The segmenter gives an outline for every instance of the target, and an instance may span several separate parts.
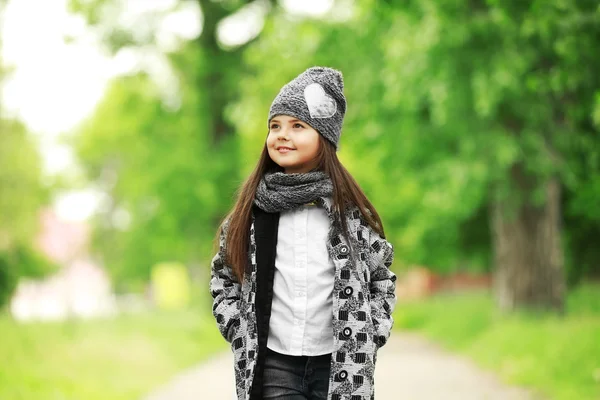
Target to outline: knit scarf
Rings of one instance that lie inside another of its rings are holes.
[[[266,212],[273,213],[292,209],[308,203],[312,202],[321,197],[329,197],[332,195],[333,187],[331,180],[324,172],[318,171],[313,171],[306,173],[300,173],[286,174],[282,172],[275,172],[265,174],[259,183],[254,202],[257,206]]]

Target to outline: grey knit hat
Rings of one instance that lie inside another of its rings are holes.
[[[344,86],[342,72],[331,68],[314,66],[306,70],[290,82],[283,86],[271,105],[269,113],[268,124],[276,115],[288,115],[299,119],[307,123],[333,144],[337,149],[346,108],[346,101],[343,91]]]

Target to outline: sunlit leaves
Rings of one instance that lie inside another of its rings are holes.
[[[114,81],[104,100],[99,106],[93,118],[86,122],[76,140],[78,153],[91,178],[107,192],[115,204],[100,215],[97,243],[103,254],[107,266],[120,281],[146,278],[151,265],[158,260],[189,260],[207,256],[211,247],[212,225],[211,214],[204,211],[224,208],[213,179],[218,162],[206,162],[211,159],[210,134],[200,128],[205,124],[203,114],[198,113],[197,97],[191,88],[183,91],[184,105],[177,111],[165,109],[152,82],[146,76],[138,75],[124,78]],[[123,227],[114,213],[126,213],[129,223]]]
[[[131,78],[115,84],[80,144],[80,152],[92,176],[110,176],[110,169],[119,170],[119,178],[110,188],[117,206],[131,212],[131,235],[113,245],[127,253],[127,263],[149,264],[148,260],[172,254],[182,256],[212,240],[213,216],[222,213],[231,203],[235,187],[250,173],[265,142],[269,106],[283,84],[311,65],[325,65],[343,70],[348,107],[338,154],[379,210],[389,237],[397,249],[397,266],[420,263],[445,271],[468,266],[489,269],[488,207],[492,199],[515,199],[539,205],[545,201],[544,182],[557,175],[565,189],[566,216],[596,220],[598,159],[600,116],[600,60],[597,53],[599,7],[588,1],[531,2],[438,0],[384,1],[355,1],[353,17],[344,21],[313,20],[290,15],[276,6],[267,18],[261,35],[239,53],[242,65],[221,63],[193,42],[170,57],[182,88],[181,109],[165,109],[146,77]],[[211,148],[211,98],[200,83],[211,72],[222,71],[229,102],[224,110],[227,121],[236,133]],[[519,162],[536,183],[530,192],[521,192],[508,182],[509,170]],[[577,224],[568,220],[565,226],[571,239],[577,237]],[[236,8],[242,3],[233,1],[227,5]]]
[[[55,267],[42,255],[36,244],[36,238],[40,228],[40,215],[42,207],[49,202],[47,189],[42,182],[41,158],[38,152],[38,145],[31,135],[20,122],[12,120],[0,119],[0,309],[6,304],[16,286],[19,278],[23,276],[38,277],[51,272]]]
[[[21,123],[11,120],[0,119],[0,251],[11,249],[11,244],[24,243],[29,243],[38,230],[40,208],[48,199],[47,195],[41,181],[41,157],[38,151],[38,144],[34,141],[32,136]]]

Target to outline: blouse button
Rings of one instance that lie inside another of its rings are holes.
[[[351,296],[353,293],[353,288],[349,286],[344,289],[344,294],[347,296]]]

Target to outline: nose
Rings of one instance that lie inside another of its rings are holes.
[[[288,136],[287,128],[286,127],[282,127],[279,130],[278,134],[277,132],[277,140],[287,140],[289,139]]]

